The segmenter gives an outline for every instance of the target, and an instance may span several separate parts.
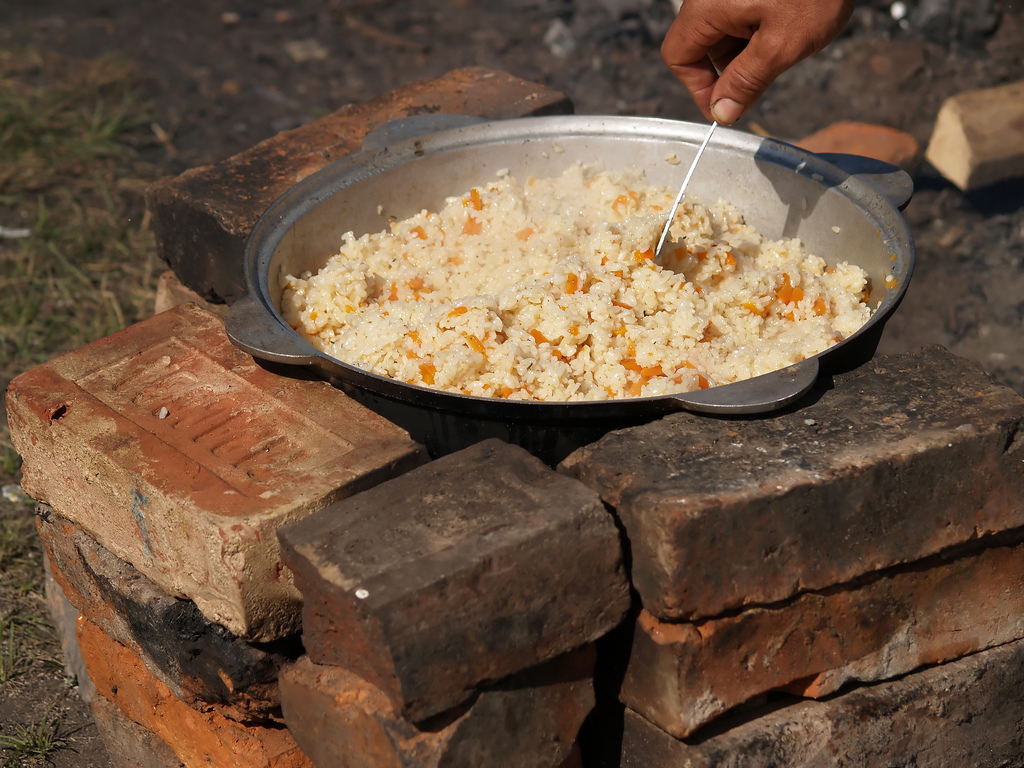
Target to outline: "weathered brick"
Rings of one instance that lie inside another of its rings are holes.
[[[280,530],[284,558],[304,596],[303,629],[305,646],[313,662],[343,666],[385,692],[406,716],[415,722],[453,707],[468,698],[481,683],[520,671],[598,638],[621,621],[630,602],[616,526],[594,492],[552,470],[520,448],[492,439],[442,458]]]
[[[925,155],[926,159],[950,181],[962,190],[968,191],[991,184],[1024,176],[1024,80],[989,88],[964,92],[951,97],[942,104]]]
[[[44,591],[49,617],[60,639],[65,676],[75,678],[79,696],[85,704],[90,704],[95,696],[95,687],[86,672],[79,648],[76,633],[76,622],[80,612],[67,598],[61,586],[54,577],[52,567],[48,557],[44,551]]]
[[[343,668],[317,665],[305,657],[284,671],[281,681],[284,712],[292,735],[318,768],[411,768],[501,766],[505,768],[542,768],[573,764],[576,733],[595,702],[591,677],[594,660],[593,645],[588,646],[487,687],[467,707],[439,716],[429,729],[421,730],[405,719],[383,692]]]
[[[91,709],[96,726],[104,745],[113,768],[182,768],[183,765],[169,745],[153,733],[131,720],[114,704],[104,696],[96,696],[91,705]]]
[[[993,768],[1020,764],[1024,741],[1020,725],[1024,715],[1024,640],[906,676],[898,680],[857,689],[824,701],[805,701],[778,708],[781,702],[767,708],[762,716],[724,725],[690,743],[675,738],[627,708],[617,727],[621,738],[621,762],[593,761],[594,766],[611,765],[635,768],[786,768],[833,765],[837,768],[888,768],[892,766],[917,766]],[[595,746],[598,754],[614,750],[614,724],[606,723],[612,745]],[[588,760],[588,746],[584,743],[584,759]]]
[[[148,670],[177,696],[195,709],[215,711],[234,720],[281,720],[279,691],[277,681],[281,667],[302,655],[302,645],[298,635],[258,646],[244,641],[203,617],[194,603],[172,597],[129,564],[116,557],[76,525],[41,504],[35,520],[55,578],[76,609],[116,641],[124,645],[143,660]]]
[[[280,726],[245,725],[217,714],[199,712],[178,699],[165,685],[150,674],[141,660],[127,648],[113,640],[95,625],[82,617],[78,623],[78,638],[87,669],[100,694],[109,699],[131,720],[167,744],[186,767],[213,766],[220,768],[311,768],[311,763],[298,747],[288,730]]]
[[[597,490],[618,515],[628,537],[632,560],[631,576],[645,608],[661,620],[700,619],[746,605],[774,603],[806,590],[820,590],[901,563],[909,563],[979,537],[1024,525],[1024,443],[1019,436],[1024,414],[1024,399],[1007,387],[996,384],[971,363],[936,346],[914,354],[881,357],[827,382],[832,386],[784,413],[753,419],[704,417],[683,412],[642,427],[615,432],[567,457],[559,469]]]
[[[278,374],[261,366],[229,343],[219,317],[188,303],[28,371],[11,382],[6,401],[13,441],[23,458],[24,488],[81,526],[117,556],[130,563],[170,594],[193,599],[205,616],[244,639],[269,641],[297,631],[300,619],[300,596],[280,564],[276,528],[412,467],[424,460],[421,450],[402,431],[322,381]]]
[[[803,595],[784,605],[753,608],[737,614],[693,624],[660,622],[644,610],[637,620],[620,697],[627,705],[676,737],[685,737],[728,710],[770,690],[782,688],[816,698],[833,693],[850,680],[869,682],[893,678],[921,667],[950,660],[1024,637],[1024,544],[992,548],[948,562],[940,558],[915,563],[908,570],[885,572],[851,588]]]
[[[154,313],[158,314],[189,302],[194,303],[207,310],[224,317],[227,313],[228,306],[224,304],[217,304],[205,300],[197,293],[184,285],[173,271],[167,270],[160,275],[157,282],[156,295],[154,301]]]
[[[415,81],[365,103],[346,106],[325,117],[288,132],[284,132],[216,165],[193,169],[177,177],[160,181],[151,186],[146,195],[160,255],[186,285],[205,298],[231,302],[245,293],[241,259],[245,242],[258,217],[290,187],[323,167],[357,151],[367,133],[385,123],[406,116],[431,113],[467,114],[492,119],[572,112],[572,104],[564,94],[501,72],[472,66],[451,72],[439,78]]]
[[[901,168],[912,174],[919,166],[922,152],[919,142],[910,134],[887,126],[851,121],[838,121],[798,141],[796,145],[814,153],[832,153],[851,154],[880,160]]]

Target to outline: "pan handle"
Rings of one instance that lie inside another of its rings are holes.
[[[819,365],[817,358],[810,358],[780,370],[724,386],[681,394],[674,396],[686,410],[698,412],[726,415],[756,414],[777,410],[797,400],[811,389],[818,377]]]
[[[864,182],[900,211],[904,210],[911,200],[914,190],[914,183],[912,177],[899,167],[883,161],[859,155],[836,153],[817,153],[818,157],[834,166]]]
[[[485,122],[484,118],[471,115],[459,114],[436,113],[407,116],[387,122],[369,132],[362,141],[361,148],[364,152],[380,150],[397,143],[426,135]]]
[[[319,355],[316,349],[296,333],[281,326],[276,317],[257,300],[247,295],[230,305],[225,321],[227,335],[234,345],[256,358],[272,362],[294,365],[311,365],[317,362]]]

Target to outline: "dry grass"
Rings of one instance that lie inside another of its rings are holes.
[[[28,237],[0,237],[0,383],[62,351],[73,349],[133,322],[151,311],[157,259],[140,192],[156,175],[155,167],[138,161],[133,146],[152,139],[150,111],[130,62],[112,55],[84,63],[34,49],[0,49],[0,224],[8,233],[28,230]],[[11,448],[5,425],[0,428],[0,451],[6,450],[0,469],[9,470]]]
[[[155,167],[139,160],[138,149],[156,141],[151,130],[151,107],[130,60],[110,55],[85,63],[33,48],[20,48],[0,43],[0,390],[18,374],[62,352],[75,349],[150,314],[159,266],[141,192],[158,175]],[[18,496],[20,461],[11,443],[5,415],[0,408],[0,486],[6,486],[0,500],[0,692],[34,685],[34,677],[61,667],[61,650],[47,616],[43,584],[42,552],[34,528],[32,502]],[[0,765],[34,764],[65,745],[58,720],[49,713],[0,739]]]

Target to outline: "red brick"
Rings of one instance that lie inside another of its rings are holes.
[[[404,715],[417,722],[464,702],[484,681],[501,679],[597,639],[622,621],[630,602],[618,531],[595,493],[569,478],[559,475],[522,449],[493,439],[437,460],[280,530],[284,558],[304,596],[303,633],[305,648],[314,662],[345,667],[385,692]]]
[[[67,598],[63,589],[54,576],[51,564],[44,550],[44,590],[49,617],[60,639],[64,673],[68,678],[75,678],[79,696],[84,703],[91,704],[95,694],[95,688],[86,672],[79,648],[76,633],[76,622],[80,612]]]
[[[420,730],[403,718],[383,692],[343,668],[317,665],[305,657],[284,672],[281,681],[284,710],[292,735],[318,768],[344,765],[350,768],[411,768],[501,766],[505,768],[553,768],[573,765],[575,736],[594,703],[591,675],[594,661],[593,645],[484,689],[467,708],[441,716],[429,730]]]
[[[632,581],[645,609],[663,621],[692,620],[717,616],[731,609],[786,600],[803,591],[821,590],[902,563],[909,563],[989,534],[1024,526],[1024,442],[1019,435],[1024,417],[1024,398],[992,380],[971,363],[936,346],[915,354],[877,358],[852,372],[839,374],[800,407],[765,419],[712,418],[680,412],[643,427],[617,431],[569,456],[559,469],[597,490],[619,517],[630,544]]]
[[[666,624],[643,611],[636,625],[620,697],[625,704],[676,737],[688,736],[719,715],[768,691],[781,688],[815,698],[833,693],[850,680],[869,682],[894,678],[924,666],[943,662],[1024,637],[1024,544],[989,549],[948,562],[937,558],[904,571],[883,574],[848,589],[803,595],[785,605],[750,609],[734,615],[697,623]]]
[[[465,114],[494,119],[572,112],[572,104],[565,95],[540,85],[524,81],[507,74],[477,66],[453,71],[439,78],[412,82],[366,103],[346,106],[328,116],[276,136],[216,165],[193,169],[180,176],[155,183],[147,192],[147,205],[152,213],[159,254],[187,286],[205,298],[231,302],[245,293],[241,257],[246,239],[259,216],[290,187],[323,167],[357,151],[367,133],[385,123],[405,116],[435,113]]]
[[[182,768],[182,763],[167,744],[154,734],[131,720],[114,704],[104,696],[96,696],[91,705],[91,709],[96,726],[104,745],[113,768]]]
[[[899,167],[910,173],[915,171],[921,161],[921,145],[911,134],[887,126],[849,121],[841,121],[832,124],[796,142],[797,146],[815,153],[835,153],[859,155],[883,161]]]
[[[207,618],[245,639],[268,641],[298,630],[301,599],[279,561],[276,527],[301,518],[339,498],[356,493],[422,462],[423,454],[405,433],[324,382],[270,372],[229,343],[219,317],[188,304],[154,317],[76,351],[58,357],[19,376],[8,389],[6,402],[13,442],[23,458],[25,490],[81,526],[117,556],[133,565],[168,593],[194,600]]]
[[[75,617],[79,611],[111,637],[141,658],[149,671],[192,708],[218,713],[239,721],[281,720],[278,681],[279,668],[302,655],[301,641],[297,635],[271,643],[255,645],[241,640],[203,617],[194,603],[170,596],[128,563],[120,560],[73,523],[41,504],[35,521],[56,580],[74,605]]]
[[[78,624],[78,638],[87,669],[100,694],[110,700],[132,721],[146,729],[167,744],[187,768],[212,765],[221,768],[310,768],[312,764],[298,747],[286,728],[242,724],[217,714],[199,712],[175,697],[166,686],[150,674],[141,660],[128,649],[115,641],[86,619],[80,618]]]
[[[745,718],[726,723],[689,743],[674,738],[629,709],[615,721],[605,723],[605,744],[589,748],[599,754],[621,751],[622,768],[803,768],[807,766],[847,766],[851,768],[889,768],[893,766],[935,766],[991,768],[1020,764],[1024,741],[1020,725],[1024,717],[1024,641],[1019,641],[885,683],[859,688],[824,701],[805,701],[781,707],[782,702],[744,714]],[[588,745],[584,743],[584,760],[589,756]]]

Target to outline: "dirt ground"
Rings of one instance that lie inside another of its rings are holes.
[[[467,65],[485,65],[547,84],[570,95],[579,113],[629,114],[695,120],[701,116],[660,60],[657,47],[672,17],[668,0],[237,0],[184,3],[174,0],[0,0],[0,36],[88,58],[113,49],[133,56],[148,81],[157,106],[153,145],[140,150],[169,174],[227,157],[269,136],[406,82]],[[838,119],[874,122],[908,131],[926,146],[941,101],[956,92],[1024,79],[1024,8],[1018,3],[971,0],[910,0],[894,6],[888,2],[861,2],[847,32],[824,52],[786,73],[738,127],[794,141]],[[997,379],[1024,393],[1024,179],[964,196],[924,163],[915,175],[916,193],[905,214],[918,244],[917,268],[904,303],[887,326],[881,352],[908,351],[933,342],[971,359]],[[0,688],[0,734],[10,734],[17,725],[38,721],[48,706],[59,716],[68,747],[49,755],[52,766],[109,766],[90,718],[57,668]]]

